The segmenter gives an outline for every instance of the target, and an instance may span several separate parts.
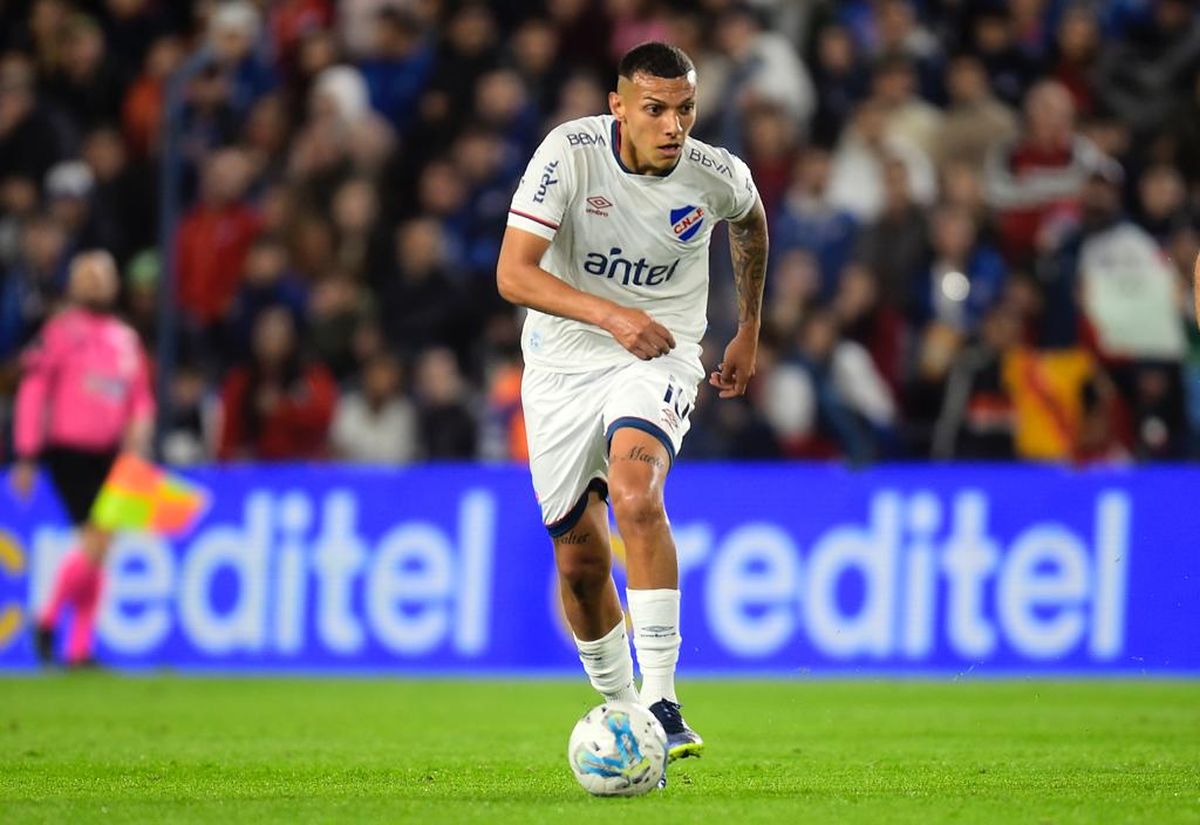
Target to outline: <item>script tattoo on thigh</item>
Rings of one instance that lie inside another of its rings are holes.
[[[577,546],[582,545],[588,542],[590,538],[590,533],[586,531],[579,531],[573,530],[557,538],[556,542],[561,545],[572,546]]]
[[[659,457],[647,452],[639,445],[633,447],[626,457],[630,460],[646,463],[661,469],[665,466],[663,460]]]

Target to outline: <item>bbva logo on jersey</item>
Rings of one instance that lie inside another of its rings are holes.
[[[688,205],[670,211],[670,219],[673,233],[679,240],[688,241],[698,233],[704,221],[705,212],[702,207]]]

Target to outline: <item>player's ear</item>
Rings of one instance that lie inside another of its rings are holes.
[[[624,106],[624,102],[620,94],[614,91],[610,91],[608,95],[608,100],[611,112],[618,121],[624,122],[625,118]]]

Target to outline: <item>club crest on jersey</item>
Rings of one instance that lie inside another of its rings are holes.
[[[689,205],[669,211],[673,234],[680,240],[687,241],[697,234],[704,222],[705,214],[703,207]]]

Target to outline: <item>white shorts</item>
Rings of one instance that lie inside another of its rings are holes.
[[[522,382],[522,398],[533,485],[545,525],[554,538],[570,530],[583,514],[589,489],[607,497],[608,450],[614,431],[625,426],[639,429],[661,440],[673,462],[690,425],[689,418],[703,374],[698,365],[669,355],[589,372],[566,374],[526,366]]]

